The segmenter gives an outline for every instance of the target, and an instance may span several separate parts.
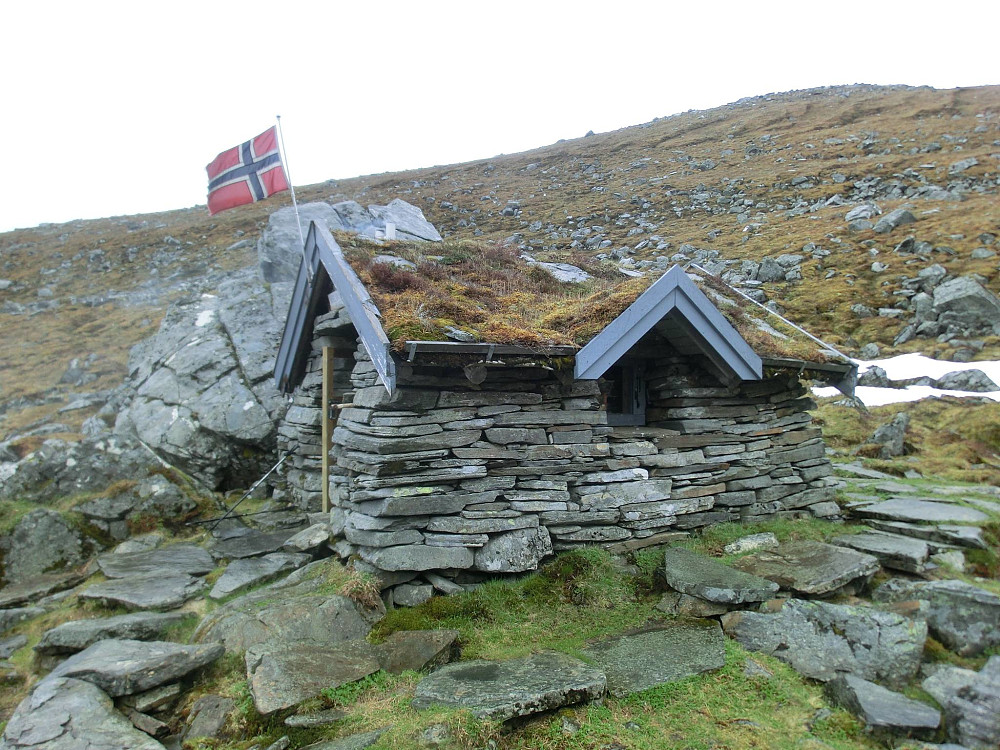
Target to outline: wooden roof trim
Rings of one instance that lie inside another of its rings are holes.
[[[704,354],[727,376],[745,380],[760,380],[764,373],[761,359],[709,299],[688,277],[680,266],[675,265],[649,288],[631,305],[576,354],[575,375],[577,379],[592,380],[600,377],[617,362],[647,333],[663,318],[670,315],[685,328],[687,334]]]
[[[396,371],[389,340],[380,323],[378,311],[366,288],[345,259],[339,245],[325,226],[311,222],[297,276],[274,371],[276,383],[279,389],[287,393],[292,391],[301,379],[310,342],[307,338],[318,309],[318,300],[324,296],[324,282],[328,280],[340,294],[362,343],[369,355],[382,383],[391,394],[396,386]]]

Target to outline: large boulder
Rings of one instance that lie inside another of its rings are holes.
[[[1000,621],[1000,597],[989,591],[958,580],[922,581],[912,581],[896,578],[886,582],[874,592],[873,598],[879,602],[922,601],[920,616],[926,619],[931,634],[949,648],[964,656],[975,656],[992,647],[1000,646],[1000,629],[996,626]]]
[[[406,240],[418,240],[438,242],[442,241],[442,237],[434,226],[426,220],[421,209],[398,198],[393,200],[387,206],[372,205],[368,207],[369,212],[375,220],[382,222],[383,227],[390,223],[395,225],[397,239]]]
[[[879,457],[885,459],[901,456],[906,453],[906,446],[905,439],[910,417],[907,412],[898,412],[889,423],[879,425],[869,439],[868,443],[878,445]]]
[[[995,334],[1000,335],[1000,299],[992,292],[984,287],[972,276],[962,276],[943,283],[936,287],[933,294],[933,308],[942,322],[954,322],[960,326],[978,331],[983,330],[990,330]]]
[[[56,511],[40,507],[27,513],[18,523],[10,536],[0,539],[3,552],[3,571],[7,583],[20,583],[41,574],[60,571],[80,565],[87,560],[95,547],[95,543],[72,526]]]
[[[115,433],[137,436],[167,462],[174,464],[212,488],[247,485],[258,478],[273,462],[277,422],[288,407],[272,383],[273,366],[288,306],[288,284],[263,285],[252,269],[245,269],[220,286],[217,295],[203,295],[177,304],[169,309],[157,334],[132,348],[129,359],[128,391],[133,394],[117,416]]]
[[[843,672],[901,687],[919,670],[927,630],[926,623],[868,607],[840,605],[825,602],[790,599],[785,602],[779,611],[773,613],[744,611],[727,613],[722,619],[724,631],[748,649],[773,655],[807,677],[826,682]]]
[[[63,678],[50,678],[44,680],[18,705],[4,730],[0,747],[11,750],[108,750],[112,748],[124,750],[164,750],[164,746],[146,734],[133,727],[130,721],[114,709],[111,699],[97,686],[82,680]]]
[[[257,249],[260,274],[264,282],[293,282],[296,278],[303,253],[303,238],[308,234],[309,226],[312,221],[331,230],[342,230],[346,228],[332,206],[326,203],[315,202],[298,205],[298,212],[301,219],[301,234],[294,207],[288,207],[277,210],[270,215],[267,227],[258,241]]]
[[[923,681],[922,688],[943,707],[948,738],[970,749],[985,750],[1000,746],[1000,656],[993,655],[979,672],[946,665]]]
[[[0,500],[18,500],[42,503],[83,493],[104,491],[111,484],[124,477],[137,479],[147,476],[151,470],[160,466],[159,461],[134,438],[102,434],[74,443],[56,439],[48,439],[36,450],[15,463],[2,464],[7,468],[0,484]]]

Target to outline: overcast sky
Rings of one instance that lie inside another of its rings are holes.
[[[994,34],[1000,26],[1000,2],[726,2],[519,2],[264,2],[45,2],[2,3],[0,55],[0,133],[6,152],[0,190],[0,231],[47,222],[167,210],[205,203],[205,165],[219,152],[266,130],[280,113],[293,184],[485,158],[635,124],[682,111],[707,108],[757,94],[855,82],[953,87],[1000,83],[1000,63]]]

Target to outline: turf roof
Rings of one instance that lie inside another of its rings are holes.
[[[566,345],[583,346],[627,309],[661,274],[649,271],[641,278],[623,276],[614,263],[598,261],[582,253],[564,253],[544,260],[575,265],[593,277],[581,283],[559,282],[542,266],[532,264],[513,246],[496,243],[481,243],[465,240],[437,244],[392,242],[378,243],[346,235],[338,237],[344,254],[378,306],[386,333],[395,350],[403,352],[407,341],[454,341],[456,330],[480,342],[517,345],[533,348]],[[784,322],[743,297],[719,279],[707,273],[689,271],[692,278],[759,356],[821,363],[841,360]],[[403,267],[374,260],[379,255],[390,255],[409,261],[414,267]]]

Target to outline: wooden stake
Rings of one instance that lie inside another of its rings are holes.
[[[329,492],[329,456],[332,445],[332,428],[333,422],[330,417],[330,405],[332,400],[333,390],[334,348],[324,346],[322,350],[322,464],[322,509],[325,514],[330,511]]]

